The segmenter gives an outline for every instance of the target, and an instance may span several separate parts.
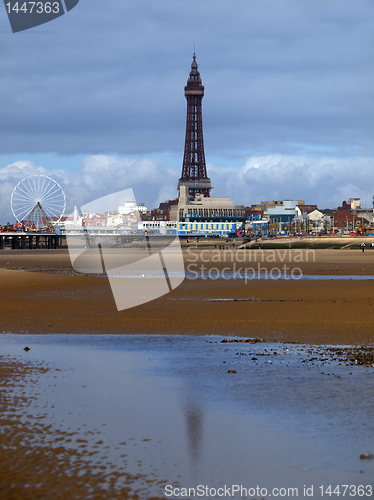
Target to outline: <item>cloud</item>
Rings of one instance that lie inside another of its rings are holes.
[[[208,171],[214,186],[214,196],[231,196],[236,203],[248,205],[258,203],[265,200],[302,199],[308,204],[316,204],[321,208],[328,208],[340,206],[342,201],[352,197],[361,197],[363,206],[365,202],[368,209],[372,208],[374,177],[374,160],[370,158],[340,159],[327,157],[318,159],[301,156],[269,155],[249,158],[243,166],[222,168],[208,164]]]
[[[1,121],[0,152],[55,152],[61,154],[90,154],[145,155],[165,151],[181,151],[183,147],[186,105],[183,90],[188,75],[194,43],[205,89],[204,120],[207,151],[216,157],[228,150],[256,154],[305,154],[312,146],[318,146],[323,154],[342,156],[373,155],[374,69],[372,52],[374,28],[373,3],[369,0],[354,3],[350,0],[322,0],[303,2],[296,0],[206,0],[174,1],[167,0],[115,1],[89,0],[81,3],[69,14],[47,25],[54,33],[43,33],[43,27],[34,29],[33,34],[7,37],[6,43],[0,45],[1,76],[0,81],[0,105],[6,120]]]
[[[267,155],[248,158],[241,167],[221,167],[208,163],[208,173],[214,186],[212,196],[229,196],[237,204],[252,205],[264,200],[303,199],[308,204],[316,204],[321,208],[328,208],[340,206],[342,201],[352,197],[361,197],[362,202],[369,210],[372,206],[374,179],[374,162],[372,158],[341,159],[329,157],[318,159],[303,156]],[[10,208],[10,199],[12,191],[17,183],[25,177],[32,175],[48,175],[60,183],[65,192],[67,203],[67,212],[71,213],[75,205],[79,207],[100,197],[132,187],[137,201],[145,203],[148,208],[155,208],[161,202],[177,197],[176,187],[180,172],[159,160],[148,158],[136,160],[107,155],[97,155],[84,158],[81,171],[76,173],[64,169],[55,170],[36,165],[29,161],[19,161],[0,169],[0,206],[1,222],[13,220]]]
[[[11,194],[17,183],[26,177],[34,175],[48,175],[59,183],[64,190],[67,204],[66,211],[71,214],[75,205],[79,207],[100,197],[125,189],[132,188],[138,202],[145,202],[149,208],[154,208],[161,202],[177,196],[177,172],[172,169],[159,160],[146,158],[137,161],[113,156],[97,155],[84,158],[81,171],[77,173],[61,169],[55,170],[36,165],[29,161],[19,161],[0,169],[0,213],[2,222],[13,220],[10,205]]]

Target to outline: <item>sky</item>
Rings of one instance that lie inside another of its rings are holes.
[[[9,198],[16,184],[28,175],[45,174],[59,182],[65,191],[68,212],[97,198],[127,188],[133,188],[138,202],[143,202],[150,208],[177,195],[176,185],[181,172],[185,134],[186,104],[184,90],[190,69],[194,47],[205,91],[203,110],[205,152],[208,170],[213,186],[212,196],[230,196],[236,204],[249,205],[272,199],[296,199],[325,208],[335,207],[350,197],[361,197],[363,206],[371,209],[374,190],[374,3],[370,0],[196,0],[109,0],[81,0],[74,9],[50,23],[19,33],[12,34],[5,10],[0,11],[0,128],[0,222],[13,221]]]

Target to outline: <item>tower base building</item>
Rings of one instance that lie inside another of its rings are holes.
[[[189,195],[187,186],[181,186],[178,204],[171,207],[170,214],[170,220],[179,221],[219,221],[240,220],[245,219],[245,206],[235,206],[229,197],[205,197],[201,194],[196,194],[193,200]]]

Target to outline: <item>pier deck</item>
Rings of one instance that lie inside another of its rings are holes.
[[[52,233],[18,232],[2,232],[0,235],[0,250],[5,249],[10,249],[14,250],[19,249],[37,249],[41,248],[48,249],[55,249],[63,247],[63,240],[65,240],[65,236]]]

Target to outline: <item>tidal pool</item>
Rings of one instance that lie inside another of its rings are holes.
[[[69,447],[85,446],[93,454],[89,459],[96,465],[104,464],[124,469],[134,476],[142,475],[134,488],[141,488],[140,497],[183,498],[184,490],[174,488],[197,488],[195,496],[201,498],[219,498],[223,488],[238,485],[248,490],[248,498],[263,498],[273,496],[305,496],[304,487],[317,498],[326,497],[340,485],[340,497],[346,485],[352,486],[343,496],[373,498],[374,460],[360,459],[360,455],[368,452],[374,454],[374,367],[353,366],[319,346],[259,343],[221,343],[222,337],[203,336],[127,335],[23,335],[1,334],[1,354],[43,363],[52,369],[23,389],[33,398],[23,420],[38,419],[59,432],[75,433]],[[245,498],[245,490],[239,491],[232,498]],[[29,352],[22,351],[25,346],[30,348]]]

